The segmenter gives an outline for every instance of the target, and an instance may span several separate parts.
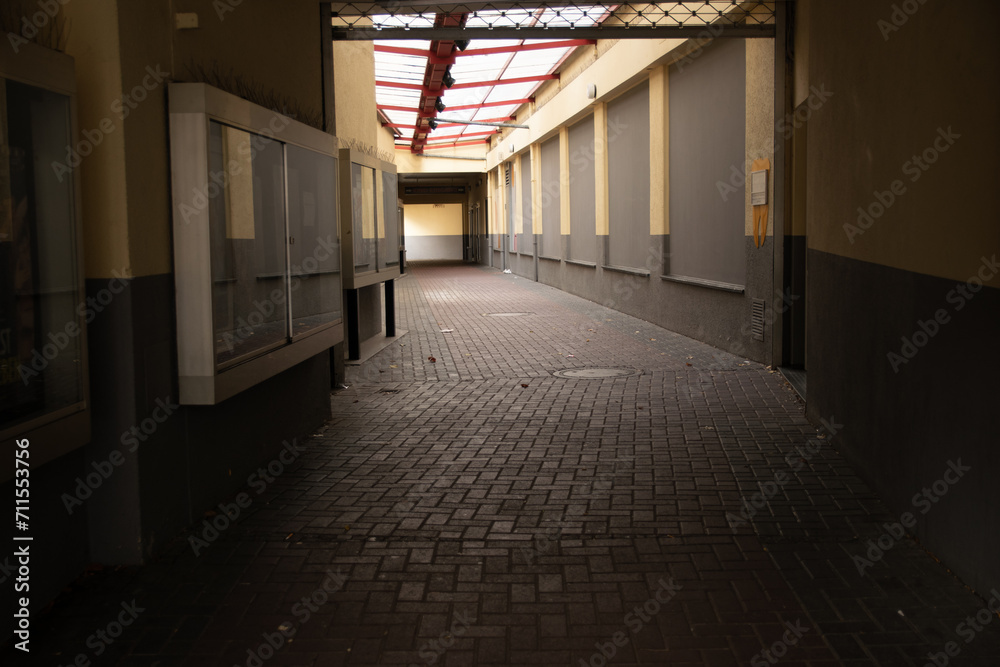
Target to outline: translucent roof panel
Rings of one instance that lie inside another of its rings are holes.
[[[451,124],[448,120],[505,122],[525,100],[544,82],[536,79],[512,84],[506,81],[553,74],[575,46],[520,50],[522,46],[558,42],[563,40],[471,40],[465,52],[456,50],[454,62],[449,71],[456,83],[452,89],[442,88],[440,95],[446,110],[438,114],[438,127],[427,134],[429,144],[439,143],[437,137],[450,137],[441,141],[485,140],[495,128],[485,125]],[[430,70],[428,57],[432,42],[425,40],[375,40],[376,102],[397,136],[397,144],[409,146],[413,140],[424,80]],[[509,10],[504,13],[479,11],[466,24],[471,27],[487,25],[491,22],[523,23],[541,20],[591,26],[606,15],[608,6],[596,5],[562,9]],[[433,24],[434,15],[424,15],[415,20]],[[387,22],[400,22],[402,17],[386,17]]]

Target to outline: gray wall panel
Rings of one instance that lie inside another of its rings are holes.
[[[541,145],[541,192],[542,224],[543,230],[540,254],[551,258],[560,258],[562,254],[561,243],[561,223],[560,218],[561,212],[559,137],[557,136]]]
[[[649,214],[650,210],[650,155],[649,142],[650,124],[648,83],[643,83],[609,103],[607,108],[608,136],[609,219],[608,264],[614,266],[645,268],[650,254]]]
[[[438,260],[463,260],[463,237],[458,235],[441,235],[439,236],[407,236],[406,241],[406,255],[408,261]]]
[[[954,294],[957,282],[809,249],[808,254],[808,332],[807,365],[809,369],[807,414],[814,423],[833,417],[844,426],[833,443],[880,495],[894,516],[909,510],[918,520],[912,532],[972,586],[985,592],[1000,583],[1000,503],[996,498],[996,473],[1000,468],[996,379],[1000,373],[1000,356],[996,351],[997,314],[1000,310],[1000,290],[984,287],[970,300],[947,300],[945,295]],[[915,507],[914,494],[942,477],[950,462],[959,460],[970,468],[936,505]],[[941,308],[950,318],[920,347],[914,344]]]
[[[532,245],[532,215],[531,160],[530,153],[526,153],[521,156],[520,163],[521,198],[521,223],[518,232],[518,252],[533,252]]]
[[[595,182],[594,120],[592,115],[584,120],[569,128],[570,197],[571,227],[567,258],[575,260],[597,262]]]
[[[669,133],[670,225],[671,247],[670,269],[672,274],[743,285],[746,281],[746,260],[744,238],[745,199],[742,186],[736,193],[720,194],[719,182],[729,184],[734,167],[741,172],[746,162],[746,80],[745,45],[743,40],[723,40],[706,49],[696,61],[681,69],[671,66],[669,74]]]

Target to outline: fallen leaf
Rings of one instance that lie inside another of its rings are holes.
[[[393,369],[398,368],[398,366],[396,365],[391,365],[388,367]]]
[[[693,365],[689,362],[688,363],[687,361],[686,366],[690,366],[689,367]]]
[[[436,363],[436,358],[432,356],[430,357],[428,357],[429,362],[434,363]]]
[[[523,384],[523,383],[521,384],[522,388],[526,388],[530,385],[526,384]]]

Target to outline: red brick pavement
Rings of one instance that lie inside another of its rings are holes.
[[[956,625],[984,605],[910,539],[903,539],[862,576],[852,560],[892,517],[836,452],[836,438],[807,424],[800,403],[778,373],[549,287],[476,266],[417,266],[397,284],[401,327],[410,332],[363,366],[349,369],[348,388],[332,396],[334,418],[236,523],[196,557],[183,539],[156,563],[83,582],[49,615],[42,635],[49,665],[77,654],[101,613],[134,596],[150,610],[95,665],[611,665],[922,665],[951,640],[962,646],[950,664],[1000,665],[1000,622],[989,625],[968,644],[956,635]],[[618,379],[563,379],[552,371],[596,366],[634,369],[642,373]],[[747,521],[736,519],[756,493],[765,501]]]

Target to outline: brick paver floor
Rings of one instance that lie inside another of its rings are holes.
[[[490,269],[468,266],[417,266],[397,283],[400,324],[408,333],[364,365],[349,370],[348,388],[332,395],[333,420],[305,443],[300,457],[245,509],[237,522],[195,556],[185,535],[148,566],[86,577],[41,620],[35,638],[37,665],[70,664],[82,652],[97,665],[562,665],[921,665],[936,664],[1000,666],[1000,618],[910,538],[895,539],[883,556],[860,574],[856,561],[895,519],[836,452],[837,415],[818,431],[803,418],[803,406],[781,376],[762,366],[563,292]],[[134,599],[143,610],[99,658],[88,637]],[[635,374],[613,379],[562,378],[553,371],[593,367],[632,369]]]

